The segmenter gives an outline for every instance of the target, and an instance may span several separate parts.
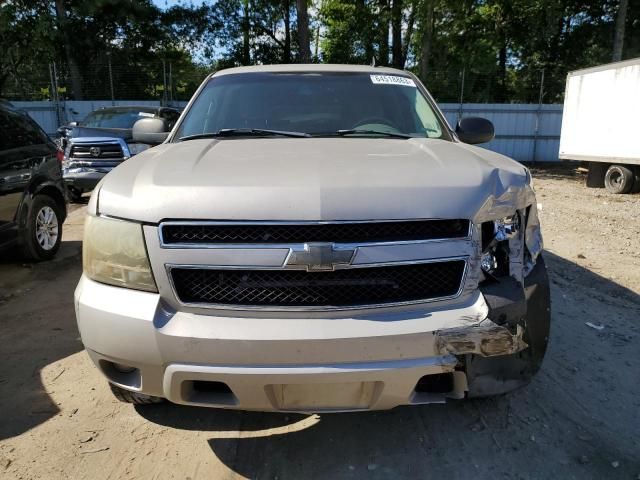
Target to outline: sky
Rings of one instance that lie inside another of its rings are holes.
[[[152,0],[155,5],[162,9],[165,9],[181,3],[188,3],[186,4],[192,3],[192,2],[181,0]],[[196,2],[199,3],[201,2]]]

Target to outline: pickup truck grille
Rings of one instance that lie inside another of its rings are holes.
[[[465,269],[465,260],[452,260],[439,262],[398,266],[387,266],[371,268],[355,268],[316,273],[294,270],[234,270],[173,267],[170,272],[176,293],[181,302],[189,304],[202,304],[230,306],[303,307],[352,307],[437,299],[454,296],[459,292]]]
[[[191,224],[169,223],[162,226],[162,237],[164,245],[181,244],[281,244],[321,242],[352,243],[413,241],[467,237],[469,230],[469,220],[416,220],[412,221],[367,222],[341,222],[321,224],[314,223],[284,224],[273,223],[253,224],[236,223],[226,224],[217,224],[195,223]]]
[[[91,160],[92,159],[123,159],[123,151],[119,143],[114,143],[109,144],[105,143],[101,143],[99,144],[84,144],[72,145],[70,153],[70,158],[83,159]]]

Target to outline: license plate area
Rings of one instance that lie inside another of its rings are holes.
[[[293,411],[345,410],[357,410],[370,408],[377,394],[382,389],[382,382],[365,382],[316,383],[294,384],[286,384],[266,385],[266,390],[278,409]]]

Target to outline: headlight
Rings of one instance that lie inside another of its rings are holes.
[[[509,241],[519,234],[521,225],[519,213],[515,213],[509,216],[492,221],[482,223],[482,248],[481,267],[483,271],[495,277],[509,275]]]
[[[497,241],[501,241],[508,240],[514,237],[519,232],[520,226],[520,221],[518,213],[510,216],[499,219],[494,221],[494,225],[495,237]]]
[[[153,292],[158,292],[152,274],[145,246],[141,224],[137,223],[95,216],[88,216],[86,220],[83,247],[83,268],[85,275],[95,281],[116,286]]]

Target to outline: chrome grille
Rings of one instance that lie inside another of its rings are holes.
[[[241,270],[198,267],[194,268],[174,267],[170,269],[170,274],[178,299],[185,304],[195,304],[229,306],[302,307],[352,307],[432,300],[455,296],[459,291],[463,280],[466,263],[463,259],[397,266],[383,266],[372,268],[354,268],[317,273],[294,270]]]
[[[89,160],[94,159],[122,159],[124,154],[121,146],[117,143],[107,144],[101,143],[99,144],[77,144],[72,146],[70,153],[71,158],[85,159]],[[92,149],[98,149],[99,153],[98,155],[92,154]]]

